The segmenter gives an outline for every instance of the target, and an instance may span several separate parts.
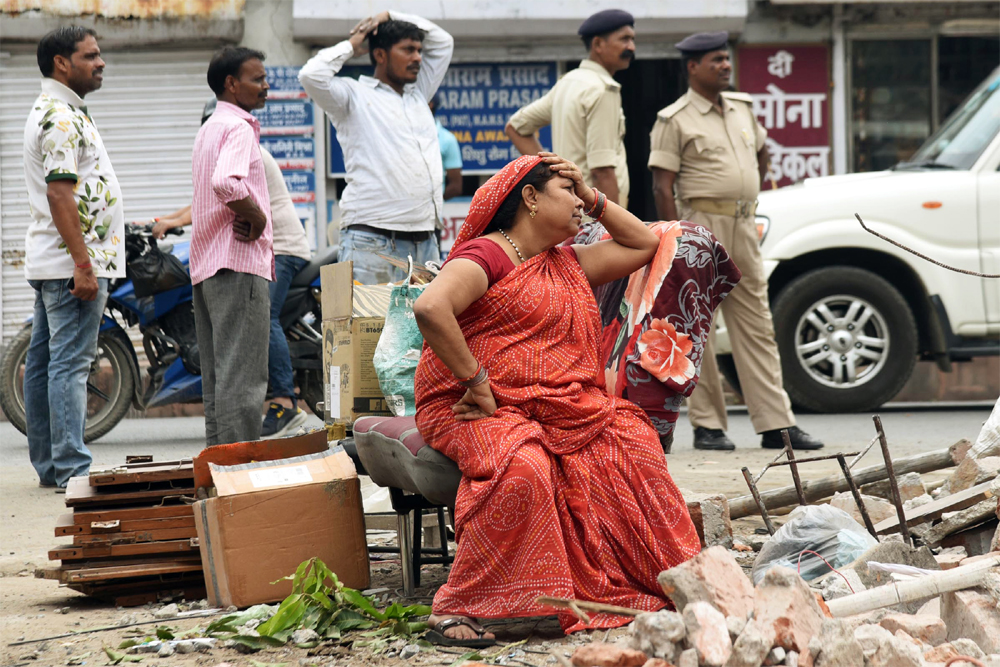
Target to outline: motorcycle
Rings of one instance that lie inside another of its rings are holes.
[[[132,407],[140,410],[180,403],[196,403],[202,400],[201,370],[195,331],[191,284],[188,270],[190,241],[181,240],[171,244],[158,244],[152,233],[152,225],[126,225],[127,277],[113,280],[98,336],[98,350],[87,381],[88,403],[84,442],[96,440],[111,431]],[[320,267],[336,262],[338,251],[334,248],[308,262],[293,278],[279,319],[287,340],[299,396],[316,415],[323,395]],[[30,320],[5,349],[0,366],[0,405],[12,424],[22,433],[26,432],[23,386],[24,366],[31,335]],[[126,329],[137,325],[142,335],[142,346],[149,364],[143,382],[138,359]],[[160,271],[141,271],[143,267],[166,267]],[[171,230],[167,233],[181,235],[181,230]]]

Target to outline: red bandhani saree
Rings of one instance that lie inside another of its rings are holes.
[[[640,408],[605,391],[599,308],[577,259],[558,247],[527,260],[498,282],[458,318],[471,352],[488,370],[499,410],[491,417],[469,422],[456,421],[451,408],[465,392],[434,352],[426,347],[416,373],[417,424],[426,442],[457,462],[463,474],[456,502],[457,553],[447,582],[434,597],[434,612],[485,618],[536,616],[558,613],[564,631],[621,626],[631,618],[595,613],[589,626],[562,610],[535,604],[539,595],[577,598],[653,612],[669,604],[656,581],[657,574],[694,556],[701,546],[681,495],[670,478],[656,432]],[[507,166],[478,191],[458,243],[480,235],[504,197],[539,159],[525,156]]]

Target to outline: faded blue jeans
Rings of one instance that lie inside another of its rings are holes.
[[[88,474],[93,457],[83,441],[87,407],[87,382],[91,365],[96,356],[98,333],[108,295],[109,279],[98,279],[99,292],[94,301],[82,301],[70,293],[67,279],[29,280],[36,294],[31,338],[25,364],[24,393],[29,456],[41,484],[65,487],[70,478]]]
[[[308,262],[303,258],[287,255],[275,255],[275,280],[269,283],[270,297],[270,325],[268,355],[268,377],[273,397],[288,397],[295,403],[295,391],[293,371],[287,341],[280,322],[280,316],[292,279]]]
[[[415,264],[423,265],[427,261],[440,261],[440,251],[436,235],[431,233],[428,239],[421,242],[416,242],[393,237],[391,231],[383,234],[348,227],[340,230],[340,243],[339,262],[353,261],[353,279],[363,284],[370,285],[404,280],[406,273],[375,254],[380,253],[406,260],[408,255],[412,257]]]

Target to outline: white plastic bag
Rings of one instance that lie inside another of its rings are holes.
[[[802,578],[808,581],[819,577],[831,571],[829,567],[839,568],[854,561],[877,542],[868,532],[845,511],[827,505],[799,506],[789,514],[789,519],[765,544],[758,555],[751,575],[756,586],[769,568],[782,566],[798,572]],[[829,562],[829,566],[821,559],[803,550],[815,551]]]

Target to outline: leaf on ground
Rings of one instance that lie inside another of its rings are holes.
[[[158,626],[155,630],[156,637],[161,640],[173,640],[175,636],[171,628],[164,626]]]
[[[117,648],[120,650],[124,650],[136,645],[142,643],[136,639],[126,639],[119,644]]]
[[[286,643],[271,637],[263,636],[258,637],[246,635],[234,635],[226,638],[232,641],[257,650],[261,650],[266,648],[283,646]]]
[[[141,662],[142,658],[141,657],[129,655],[113,649],[109,647],[104,647],[104,650],[109,660],[109,665],[118,665],[124,662]],[[75,665],[80,663],[71,663]]]
[[[486,659],[483,655],[476,651],[472,651],[464,654],[451,663],[450,667],[456,667],[466,662],[474,660],[481,661]]]

